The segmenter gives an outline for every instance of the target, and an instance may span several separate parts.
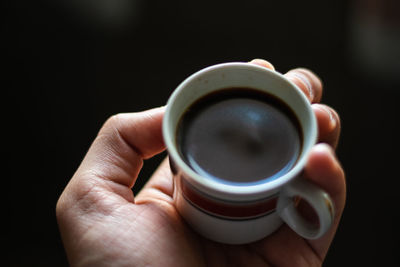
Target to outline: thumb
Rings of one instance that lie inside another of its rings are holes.
[[[76,209],[85,209],[89,207],[91,210],[98,205],[93,205],[98,199],[102,199],[105,194],[109,196],[117,197],[118,202],[125,199],[130,202],[134,202],[131,188],[134,184],[143,164],[143,160],[161,152],[164,148],[162,136],[162,120],[164,112],[164,108],[157,108],[143,112],[120,114],[112,116],[104,125],[88,151],[80,166],[68,184],[61,196],[57,204],[57,215],[59,219],[63,217],[62,215],[73,206]],[[75,204],[82,201],[84,207]],[[88,198],[89,193],[92,197]]]
[[[142,166],[143,160],[151,157],[159,153],[164,150],[164,145],[162,135],[162,120],[164,112],[164,108],[158,108],[150,110],[136,113],[124,113],[115,115],[108,119],[100,131],[97,137],[91,146],[76,174],[73,179],[84,179],[79,174],[89,171],[100,177],[128,187],[132,187]]]
[[[68,184],[58,201],[56,209],[57,218],[62,239],[70,261],[75,261],[81,254],[87,251],[81,246],[94,234],[90,230],[110,220],[121,207],[132,207],[124,204],[134,203],[134,197],[131,189],[143,164],[143,159],[148,158],[162,151],[164,147],[161,128],[164,109],[159,108],[143,112],[115,115],[106,122],[91,146],[80,166]],[[104,234],[101,230],[98,234]]]

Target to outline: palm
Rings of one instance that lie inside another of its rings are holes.
[[[321,256],[316,254],[309,243],[284,226],[273,235],[261,241],[245,245],[229,245],[217,243],[204,238],[191,230],[182,219],[173,205],[172,195],[172,179],[166,162],[164,162],[149,183],[135,199],[135,205],[117,195],[98,198],[98,211],[92,215],[94,223],[88,233],[81,235],[86,238],[81,241],[82,249],[90,249],[83,254],[90,255],[94,253],[101,255],[106,255],[107,259],[102,258],[102,262],[108,261],[126,263],[135,263],[141,266],[151,261],[155,266],[230,266],[234,265],[245,266],[268,266],[272,265],[287,266],[302,266],[319,265],[321,261]],[[103,246],[90,246],[97,237],[89,233],[102,233]]]

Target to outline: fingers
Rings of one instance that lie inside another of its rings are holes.
[[[323,86],[321,81],[319,77],[311,71],[307,69],[303,68],[296,68],[298,69],[291,70],[285,74],[286,77],[300,88],[307,97],[311,103],[318,103],[321,99],[323,90]]]
[[[307,97],[311,103],[316,103],[320,101],[322,96],[323,87],[322,82],[318,76],[310,70],[303,68],[298,68],[289,71],[285,74],[286,78],[287,78],[299,87]],[[275,70],[274,66],[269,62],[265,60],[261,59],[252,59],[249,63],[257,65],[273,70]]]
[[[329,191],[328,192],[333,198],[336,196],[344,197],[344,185],[345,187],[344,174],[342,168],[331,147],[326,144],[321,143],[316,145],[313,149],[309,157],[308,162],[305,168],[305,175],[325,189]]]
[[[341,129],[340,119],[336,111],[326,105],[318,104],[314,104],[312,107],[317,119],[319,130],[319,142],[327,143],[336,149],[338,143]],[[320,79],[316,74],[309,70],[304,68],[298,68],[289,71],[285,74],[286,78],[290,80],[300,88],[312,104],[313,103],[318,103],[321,99],[323,91],[323,85]],[[262,59],[254,59],[249,63],[254,64],[274,70],[275,70],[271,63]]]
[[[341,130],[341,125],[340,118],[336,111],[328,106],[321,104],[312,104],[312,108],[317,119],[318,129],[319,134],[318,141],[324,143],[330,144],[333,148],[336,148],[338,144]]]
[[[339,139],[341,127],[340,120],[339,116],[336,111],[329,107],[325,105],[321,104],[313,104],[313,109],[317,119],[319,130],[319,142],[326,143],[330,145],[336,149]],[[323,90],[323,86],[321,81],[318,76],[309,70],[303,68],[299,68],[290,71],[284,75],[299,87],[307,97],[311,103],[318,103],[321,99]]]
[[[249,63],[261,66],[262,67],[269,68],[267,69],[275,70],[274,66],[269,62],[265,60],[261,59],[254,59],[249,62]]]
[[[335,216],[332,228],[321,238],[317,240],[307,241],[309,244],[318,255],[320,259],[324,258],[335,234],[337,228],[345,205],[346,193],[345,175],[331,147],[335,148],[338,143],[341,128],[340,119],[335,110],[323,104],[318,104],[321,99],[323,91],[323,85],[319,77],[309,70],[302,68],[297,68],[286,73],[285,76],[302,90],[312,105],[318,123],[319,133],[319,143],[313,149],[311,153],[307,164],[304,171],[305,176],[320,187],[327,191],[334,202],[335,208]],[[270,68],[270,63],[254,59],[251,63]],[[283,227],[280,231],[281,232],[288,228]]]
[[[332,149],[326,144],[318,144],[313,148],[306,166],[304,175],[309,179],[327,192],[331,197],[334,203],[335,215],[332,227],[321,239],[307,241],[319,255],[322,260],[326,254],[337,228],[344,208],[346,196],[346,185],[344,172]]]

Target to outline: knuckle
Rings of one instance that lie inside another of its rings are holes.
[[[123,113],[119,113],[111,116],[106,120],[99,132],[99,136],[106,135],[106,136],[111,134],[112,135],[119,131],[119,130],[123,124],[124,115]]]
[[[113,127],[113,128],[118,126],[120,123],[122,119],[122,114],[120,113],[116,113],[118,114],[115,114],[109,117],[106,121],[103,127]]]

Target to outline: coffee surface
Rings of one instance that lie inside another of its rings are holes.
[[[254,184],[263,182],[267,179],[274,179],[289,171],[295,163],[301,149],[301,137],[298,120],[288,106],[275,97],[256,90],[243,88],[232,88],[218,91],[205,96],[190,106],[181,119],[177,133],[177,141],[181,154],[188,165],[196,172],[205,177],[229,184],[233,183]]]

